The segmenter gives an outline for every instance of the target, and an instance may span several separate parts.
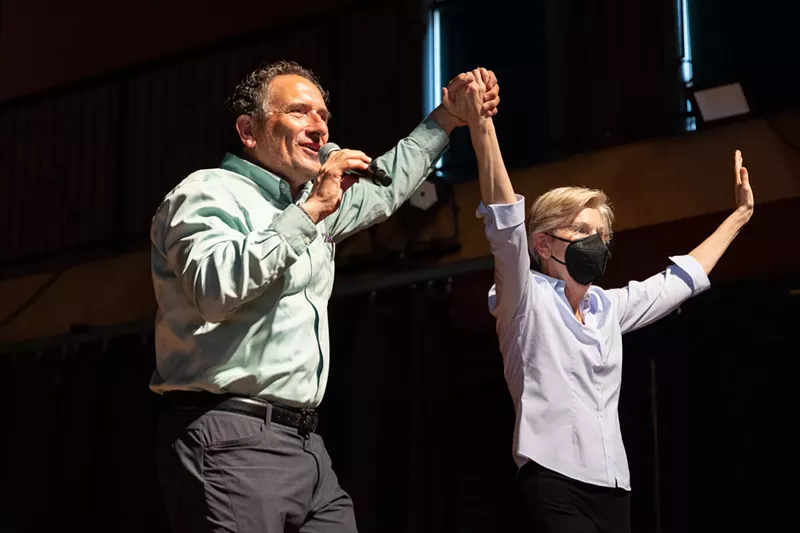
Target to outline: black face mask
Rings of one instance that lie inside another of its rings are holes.
[[[552,256],[555,261],[566,266],[569,274],[576,282],[582,285],[588,285],[593,282],[604,273],[607,261],[611,257],[611,253],[603,239],[601,234],[597,233],[590,236],[572,241],[567,240],[548,233],[551,237],[568,243],[565,254],[565,261],[561,261],[554,256]]]

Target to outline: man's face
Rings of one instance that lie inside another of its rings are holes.
[[[322,95],[315,85],[307,79],[297,75],[281,75],[272,80],[268,88],[269,98],[265,105],[266,118],[254,125],[253,132],[256,144],[252,149],[252,153],[261,165],[288,181],[295,190],[303,184],[315,178],[321,166],[318,159],[318,152],[321,146],[328,141],[328,126],[329,113]]]

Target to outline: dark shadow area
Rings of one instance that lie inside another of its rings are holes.
[[[501,360],[485,298],[492,274],[481,272],[441,281],[334,299],[331,303],[332,371],[327,395],[321,407],[321,428],[342,484],[354,497],[361,532],[476,532],[519,531],[519,507],[513,485],[515,469],[511,455],[513,408],[503,380]],[[661,322],[625,337],[625,366],[620,414],[632,473],[634,532],[656,531],[656,476],[658,467],[662,531],[756,530],[790,520],[792,509],[778,487],[786,476],[792,443],[786,432],[792,383],[799,368],[792,327],[800,318],[800,297],[790,294],[791,279],[760,279],[714,287]],[[145,333],[4,356],[2,414],[7,429],[0,468],[8,488],[0,516],[4,531],[166,532],[154,462],[155,419],[160,402],[146,387],[155,362],[151,334]],[[651,361],[655,364],[660,465],[655,461]]]

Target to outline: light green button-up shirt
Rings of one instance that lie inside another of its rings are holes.
[[[370,225],[383,221],[408,199],[433,169],[433,165],[447,147],[448,135],[428,118],[394,148],[376,160],[378,165],[394,178],[391,187],[380,187],[362,179],[347,191],[338,210],[315,226],[298,206],[308,197],[310,183],[294,201],[287,182],[266,170],[228,153],[218,169],[195,171],[168,193],[153,218],[151,229],[152,274],[158,307],[155,332],[157,367],[151,379],[151,389],[160,393],[171,390],[204,390],[256,396],[295,406],[316,407],[324,397],[329,369],[329,344],[327,304],[333,288],[335,243]]]

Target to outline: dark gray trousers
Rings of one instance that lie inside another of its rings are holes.
[[[269,410],[267,420],[236,413],[170,407],[162,414],[159,426],[158,461],[159,477],[172,529],[175,533],[285,533],[357,533],[352,501],[346,492],[340,487],[321,437],[313,433],[304,437],[296,429],[271,422]]]

